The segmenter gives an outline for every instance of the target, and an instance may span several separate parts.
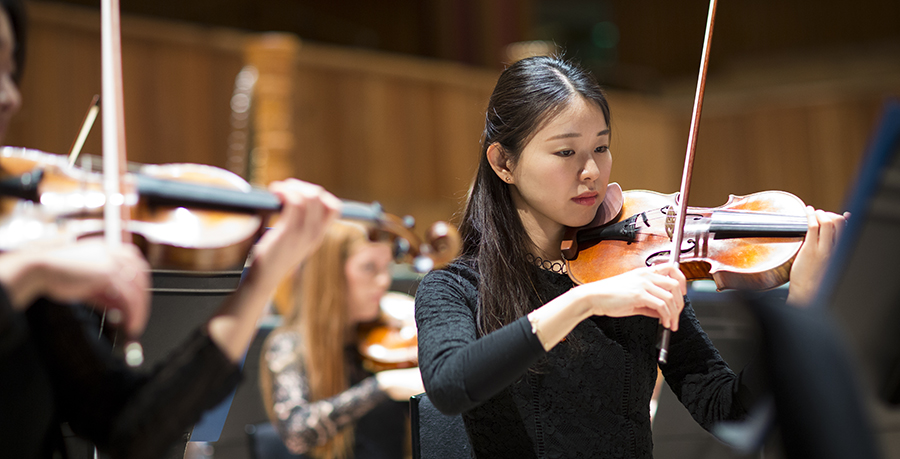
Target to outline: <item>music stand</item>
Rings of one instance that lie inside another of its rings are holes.
[[[900,240],[890,237],[900,235],[900,102],[891,101],[886,104],[881,122],[871,142],[847,206],[852,215],[830,261],[820,290],[812,306],[804,309],[777,304],[752,295],[747,295],[747,302],[759,321],[762,332],[763,351],[774,401],[774,409],[762,410],[761,422],[724,423],[715,427],[722,440],[749,451],[759,448],[776,416],[781,428],[781,439],[787,456],[832,458],[855,457],[875,458],[881,456],[866,401],[868,392],[859,387],[855,372],[860,368],[881,399],[893,403],[900,399],[900,307],[900,278],[892,265],[900,258]]]
[[[212,272],[195,272],[171,270],[154,270],[152,274],[152,312],[145,332],[142,338],[145,358],[143,367],[150,368],[155,364],[164,360],[172,351],[183,343],[197,328],[201,326],[218,310],[225,298],[237,288],[242,276],[242,271],[239,267],[235,269]],[[186,431],[181,441],[174,445],[165,457],[169,459],[183,458],[187,441],[216,441],[221,432],[234,395],[234,391],[216,407],[206,412],[197,425]]]
[[[897,265],[900,260],[900,159],[900,100],[890,100],[885,106],[881,123],[872,140],[847,207],[852,215],[836,248],[815,305],[831,310],[835,320],[843,330],[869,384],[874,384],[874,389],[879,398],[892,404],[900,403],[900,277]]]

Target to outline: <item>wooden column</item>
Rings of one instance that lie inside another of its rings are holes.
[[[295,175],[292,157],[295,145],[293,108],[294,102],[295,61],[300,45],[300,40],[293,35],[278,33],[257,35],[248,40],[245,50],[245,62],[258,70],[258,79],[255,90],[253,116],[253,147],[250,157],[250,183],[265,185],[272,181],[284,179]]]

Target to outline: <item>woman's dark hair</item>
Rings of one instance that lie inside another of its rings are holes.
[[[561,112],[578,97],[595,104],[602,110],[608,126],[610,121],[608,103],[598,83],[589,73],[574,64],[555,57],[540,56],[520,60],[501,73],[487,106],[479,168],[467,201],[460,230],[463,241],[463,256],[474,260],[480,273],[480,301],[477,312],[478,333],[484,335],[524,316],[543,302],[535,290],[537,272],[525,256],[534,250],[534,245],[526,232],[511,198],[510,185],[499,178],[490,165],[486,153],[491,144],[497,144],[512,164],[516,164],[524,147],[542,126]]]
[[[22,0],[0,0],[0,5],[9,17],[10,22],[15,40],[15,47],[13,56],[16,66],[15,72],[13,76],[15,82],[18,84],[24,67],[26,32],[26,16],[24,6]]]

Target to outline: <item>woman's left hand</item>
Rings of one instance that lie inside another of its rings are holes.
[[[281,279],[297,267],[322,241],[325,229],[338,216],[341,205],[340,201],[321,187],[293,179],[280,182],[273,182],[268,189],[282,200],[282,209],[277,221],[263,236],[254,247],[250,269],[236,291],[229,296],[208,323],[209,337],[231,361],[238,362],[244,354],[255,333],[258,320]]]
[[[789,303],[798,306],[806,306],[815,298],[826,269],[834,247],[844,227],[849,214],[840,215],[807,207],[808,229],[805,239],[793,263],[790,274],[790,283],[788,299]]]
[[[282,277],[295,269],[320,243],[329,224],[338,216],[341,205],[341,201],[319,186],[294,179],[289,179],[270,184],[269,191],[281,198],[283,206],[282,211],[273,227],[267,231],[255,246],[252,263],[254,270],[266,278],[273,279],[276,284]]]

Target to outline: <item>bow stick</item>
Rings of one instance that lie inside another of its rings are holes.
[[[680,190],[678,197],[675,226],[669,263],[678,268],[684,231],[694,156],[705,87],[705,82],[708,66],[710,42],[711,42],[717,0],[710,0],[706,29],[698,78],[692,113],[690,129]],[[668,350],[671,334],[670,329],[664,329],[660,337],[658,362],[663,364],[667,363],[668,355]]]
[[[101,5],[102,102],[103,118],[103,133],[102,137],[103,157],[103,187],[106,198],[104,209],[105,242],[111,247],[120,247],[124,241],[130,242],[130,235],[122,231],[131,215],[126,205],[122,188],[127,162],[126,158],[124,112],[121,52],[120,9],[118,0],[102,0]],[[125,345],[125,359],[130,366],[139,366],[143,361],[143,353],[140,344],[135,341]],[[107,315],[104,311],[104,321]]]

